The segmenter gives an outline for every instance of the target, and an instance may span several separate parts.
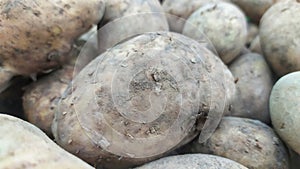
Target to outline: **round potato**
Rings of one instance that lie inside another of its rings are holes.
[[[260,38],[258,34],[253,41],[251,43],[249,48],[252,52],[257,53],[261,55],[263,55],[262,48],[261,50]]]
[[[263,56],[253,53],[248,53],[237,58],[229,67],[229,68],[233,75],[236,80],[237,91],[237,95],[232,105],[232,110],[229,115],[232,116],[244,117],[259,120],[268,124],[270,123],[270,118],[268,102],[269,102],[269,97],[273,86],[272,73],[265,60]]]
[[[175,169],[173,168],[180,169],[247,169],[247,168],[238,163],[222,157],[204,154],[185,154],[187,155],[182,155],[166,157],[149,163],[135,169]]]
[[[234,5],[229,3],[223,2],[217,2],[213,3],[207,3],[197,10],[188,18],[183,30],[183,34],[187,36],[201,41],[206,39],[202,36],[206,36],[211,41],[223,62],[227,64],[231,62],[240,53],[244,46],[246,42],[247,36],[247,24],[246,19],[244,15],[241,10]]]
[[[93,169],[93,168],[78,158],[70,154],[61,148],[57,145],[51,140],[40,130],[36,127],[31,124],[20,119],[16,118],[12,116],[0,114],[0,150],[1,148],[0,159],[1,159],[0,168],[5,169],[9,169],[13,168],[18,169],[23,169],[27,168],[34,169],[51,169],[56,168],[89,169]]]
[[[260,22],[260,31],[259,33],[261,46],[263,53],[274,72],[280,77],[288,73],[300,70],[300,58],[299,60],[300,52],[300,3],[295,1],[289,1],[285,2],[279,2],[272,6],[263,16]]]
[[[300,118],[299,113],[300,115],[300,109],[299,111],[300,103],[300,72],[298,71],[284,76],[277,81],[272,90],[270,98],[270,111],[272,123],[274,128],[283,140],[288,145],[296,152],[300,155],[300,134],[299,132],[300,126],[299,122]]]
[[[224,112],[229,107],[226,101],[227,93],[227,86],[230,81],[223,78],[232,75],[220,59],[203,46],[191,39],[180,34],[168,32],[154,32],[140,35],[116,46],[99,56],[83,69],[74,79],[71,86],[66,91],[58,107],[52,127],[53,133],[58,144],[85,160],[98,167],[111,168],[127,168],[131,166],[142,164],[162,156],[181,145],[195,138],[201,128],[200,140],[204,140],[209,137],[217,126]]]
[[[197,141],[192,142],[185,150],[188,153],[205,153],[212,154],[224,157],[235,161],[251,169],[265,169],[269,168],[276,169],[289,169],[289,160],[287,151],[283,144],[272,129],[258,120],[254,120],[234,117],[224,117],[221,122],[219,127],[208,141],[202,144]]]

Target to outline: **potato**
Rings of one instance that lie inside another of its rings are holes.
[[[233,77],[222,61],[203,46],[191,39],[179,34],[168,32],[154,32],[140,35],[116,46],[99,56],[83,69],[74,79],[71,87],[67,89],[58,107],[52,127],[53,133],[58,144],[67,150],[94,165],[106,168],[126,168],[144,163],[153,160],[190,141],[202,130],[199,140],[204,140],[212,134],[228,105],[226,101],[227,91],[226,87],[230,81],[223,79],[229,76]]]
[[[300,154],[300,135],[299,131],[300,127],[299,121],[300,119],[300,115],[299,117],[300,111],[299,109],[300,105],[300,96],[299,98],[300,90],[300,71],[294,72],[286,75],[279,79],[274,86],[271,93],[270,100],[270,110],[271,120],[275,130],[280,136],[286,144],[290,146],[294,151]]]
[[[98,32],[98,41],[99,53],[102,53],[108,49],[121,42],[127,39],[140,34],[148,32],[161,31],[165,31],[169,30],[168,23],[164,13],[163,9],[158,0],[110,0],[106,2],[105,13],[102,22],[101,26]]]
[[[289,160],[287,152],[283,144],[272,129],[258,120],[253,120],[234,117],[224,117],[221,122],[218,128],[207,142],[201,144],[196,141],[193,142],[184,150],[188,153],[205,153],[212,154],[224,157],[235,161],[251,169],[265,169],[269,168],[276,169],[289,169]]]
[[[196,10],[205,4],[205,3],[219,1],[217,0],[166,0],[163,2],[163,6],[164,12],[168,13],[167,14],[168,22],[169,23],[170,31],[172,31],[180,33],[182,32],[186,19]]]
[[[66,57],[70,50],[74,40],[102,18],[104,11],[104,0],[79,1],[71,0],[37,1],[31,0],[23,1],[17,0],[13,1],[9,0],[2,0],[0,3],[0,9],[1,13],[0,18],[1,22],[0,45],[0,53],[1,66],[4,71],[2,71],[0,76],[2,81],[0,86],[5,85],[5,82],[9,80],[9,74],[14,75],[29,75],[56,67],[63,64],[70,59]]]
[[[0,114],[0,151],[0,160],[1,158],[0,168],[5,169],[9,169],[13,168],[18,169],[49,169],[58,168],[87,169],[91,169],[93,168],[81,160],[74,156],[68,153],[53,142],[40,130],[36,127],[31,124],[20,119],[16,118],[12,116]]]
[[[261,55],[253,53],[249,53],[241,56],[235,60],[229,67],[229,68],[236,80],[237,90],[237,95],[232,105],[232,110],[229,115],[233,116],[244,117],[259,120],[268,124],[270,123],[270,118],[268,102],[269,102],[269,98],[273,84],[272,74],[265,60]]]
[[[259,35],[255,37],[255,38],[251,43],[249,48],[252,52],[257,53],[263,55],[263,53],[261,47]]]
[[[274,72],[280,77],[288,73],[300,70],[300,58],[299,60],[300,52],[300,16],[300,3],[295,1],[290,1],[288,2],[279,2],[272,6],[263,16],[260,23],[260,28],[259,33],[261,46],[263,53]]]
[[[248,23],[247,29],[249,30],[247,31],[248,33],[247,37],[246,46],[249,46],[251,43],[257,36],[259,32],[258,26],[252,23]]]
[[[258,23],[263,15],[268,9],[269,8],[274,4],[276,0],[229,0],[233,3],[240,7],[245,13],[249,18],[250,16],[251,21]]]
[[[35,125],[44,131],[47,135],[52,136],[51,127],[52,122],[54,117],[54,112],[63,92],[65,91],[73,76],[74,66],[68,65],[62,69],[58,70],[43,78],[33,83],[26,87],[26,91],[23,96],[23,103],[24,111],[25,115],[29,122]]]
[[[202,36],[206,36],[212,43],[216,49],[222,60],[227,64],[231,62],[241,51],[246,43],[247,33],[247,25],[245,17],[243,13],[236,6],[229,3],[223,2],[217,2],[213,3],[208,3],[203,6],[197,10],[188,18],[183,30],[183,34],[194,39],[199,40],[206,39]]]
[[[161,159],[144,165],[140,167],[135,168],[138,169],[175,169],[173,168],[180,169],[247,169],[247,168],[236,162],[232,161],[228,159],[217,156],[202,154],[185,154],[187,155],[182,155],[167,157]]]

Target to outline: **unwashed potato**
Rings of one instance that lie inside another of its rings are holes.
[[[300,71],[294,72],[286,75],[279,79],[274,86],[271,93],[270,100],[270,111],[272,123],[276,131],[280,136],[284,142],[288,145],[296,152],[300,155],[300,131],[299,133],[300,125],[299,121],[300,119],[300,108],[299,110],[300,104]]]
[[[67,89],[58,107],[52,127],[53,133],[58,144],[67,150],[94,165],[105,168],[126,168],[144,163],[153,160],[190,141],[202,130],[200,137],[202,140],[210,136],[219,123],[223,113],[229,107],[226,101],[228,80],[223,79],[232,75],[219,58],[211,53],[208,49],[191,39],[179,34],[168,32],[154,32],[140,35],[116,46],[99,56],[83,69],[74,79],[71,87]]]
[[[261,47],[264,54],[271,67],[276,74],[280,77],[288,73],[300,70],[300,58],[299,60],[300,52],[300,5],[299,1],[283,1],[277,3],[270,8],[263,16],[260,22],[260,32],[259,32]]]
[[[246,42],[247,34],[247,24],[245,16],[239,8],[232,4],[224,2],[215,2],[213,3],[207,3],[197,10],[188,18],[183,30],[183,34],[187,36],[195,39],[199,41],[203,40],[205,36],[211,41],[219,55],[222,60],[227,64],[231,62],[240,53],[244,46]]]
[[[103,53],[103,52],[117,44],[134,36],[144,33],[148,32],[161,31],[165,31],[169,30],[168,23],[162,7],[158,0],[110,0],[106,2],[105,13],[102,22],[98,31],[98,41],[99,53]]]
[[[254,39],[258,36],[259,31],[258,26],[252,23],[248,23],[247,29],[249,30],[247,31],[248,33],[247,37],[246,46],[249,46]]]
[[[273,86],[272,72],[271,71],[263,56],[255,53],[248,53],[237,58],[229,67],[230,70],[234,76],[237,88],[237,95],[232,105],[232,110],[229,115],[232,116],[244,117],[259,120],[268,124],[270,123],[269,105],[268,105],[270,93]]]
[[[187,155],[182,155],[166,157],[149,163],[135,169],[247,169],[247,168],[238,163],[228,159],[222,157],[204,154],[185,154]]]
[[[251,21],[258,23],[263,15],[268,9],[269,8],[277,1],[275,0],[229,0],[233,3],[240,7],[245,13],[249,18],[250,16]]]
[[[170,31],[172,31],[180,33],[182,32],[186,19],[196,10],[202,6],[206,3],[211,2],[215,2],[220,0],[166,0],[163,2],[163,6],[164,12],[168,13],[166,14],[168,21],[170,29]]]
[[[253,41],[251,43],[249,48],[252,52],[257,53],[263,55],[263,53],[261,47],[259,35],[257,35]]]
[[[67,53],[70,51],[74,40],[83,33],[89,29],[92,25],[100,21],[104,12],[104,0],[91,0],[87,1],[67,0],[51,0],[53,1],[42,0],[38,1],[32,0],[23,1],[19,0],[2,0],[0,3],[0,9],[1,13],[0,18],[1,22],[0,43],[0,51],[1,69],[6,71],[0,71],[1,88],[13,75],[29,75],[56,67],[63,64],[69,60]]]
[[[283,144],[272,129],[268,126],[258,120],[254,120],[234,117],[224,117],[221,122],[218,128],[207,142],[201,144],[197,141],[192,142],[185,150],[188,153],[205,153],[212,154],[224,157],[235,161],[251,169],[289,169],[289,160],[287,151]]]
[[[51,169],[55,168],[72,169],[91,169],[93,168],[81,160],[65,151],[53,142],[40,130],[36,127],[29,123],[15,117],[7,115],[0,114],[0,151],[0,160],[1,158],[0,167],[2,169]]]
[[[54,72],[49,75],[42,78],[26,87],[26,90],[23,96],[23,106],[25,115],[28,121],[43,130],[47,135],[52,136],[51,126],[54,116],[54,112],[56,108],[57,104],[60,99],[62,94],[67,88],[73,76],[74,66],[72,65],[66,65],[61,69]]]

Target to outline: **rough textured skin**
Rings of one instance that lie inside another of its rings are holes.
[[[214,130],[228,105],[226,101],[227,91],[225,87],[229,81],[225,81],[224,77],[233,76],[224,72],[226,68],[220,59],[203,46],[191,39],[179,34],[167,32],[155,32],[141,35],[112,48],[95,59],[78,74],[65,94],[59,105],[52,128],[57,143],[69,151],[94,165],[98,163],[98,167],[115,168],[127,168],[131,166],[138,165],[162,156],[167,152],[193,139],[202,128],[202,139],[208,137]]]
[[[161,31],[168,31],[169,29],[168,23],[165,15],[163,9],[158,0],[107,0],[106,3],[106,7],[104,16],[102,22],[101,27],[98,32],[98,40],[99,53],[102,53],[106,50],[123,41],[134,36],[144,33],[148,32]]]
[[[251,43],[250,47],[249,48],[252,52],[257,53],[263,55],[263,53],[261,47],[259,35],[255,37],[255,38]]]
[[[206,3],[211,2],[215,2],[220,0],[166,0],[163,2],[163,6],[164,12],[168,13],[167,14],[168,22],[169,23],[170,31],[172,31],[180,33],[182,32],[186,19],[196,10],[202,6]]]
[[[43,130],[46,134],[50,136],[52,135],[51,126],[54,116],[54,112],[63,92],[67,89],[68,85],[71,80],[73,76],[74,66],[68,65],[70,66],[64,66],[64,68],[56,71],[45,77],[33,83],[26,87],[26,91],[23,96],[23,106],[25,115],[28,121]]]
[[[299,122],[300,118],[300,109],[299,111],[300,103],[300,71],[291,73],[283,77],[277,81],[272,90],[270,98],[270,111],[272,123],[276,131],[287,145],[288,145],[296,152],[300,154],[300,132],[299,134],[300,124]]]
[[[70,154],[58,146],[53,142],[40,130],[36,127],[31,124],[20,119],[16,118],[12,116],[4,115],[0,114],[0,151],[0,168],[3,169],[45,169],[61,168],[68,169],[91,169],[93,168],[81,160],[74,156]]]
[[[269,107],[268,103],[270,94],[274,83],[273,84],[272,74],[263,56],[254,53],[250,53],[241,56],[234,61],[229,67],[229,68],[236,80],[237,91],[237,95],[235,100],[232,105],[232,112],[228,115],[233,116],[244,117],[259,120],[268,124],[270,123]]]
[[[247,169],[247,168],[238,163],[222,157],[210,155],[202,154],[185,154],[187,155],[182,155],[167,157],[158,160],[144,165],[140,167],[135,168],[137,169]]]
[[[203,144],[200,144],[196,141],[192,142],[187,149],[187,152],[198,153],[205,153],[212,154],[224,157],[235,161],[251,169],[289,169],[289,160],[287,151],[282,143],[275,133],[271,128],[260,121],[234,117],[224,117],[221,122],[219,127],[208,141]]]
[[[263,15],[268,9],[269,8],[277,1],[275,0],[230,0],[230,1],[238,6],[242,9],[245,14],[251,18],[251,21],[258,23]]]
[[[68,60],[65,56],[70,50],[74,39],[89,29],[91,25],[98,22],[104,14],[104,0],[76,1],[78,0],[39,0],[41,1],[31,0],[24,1],[22,0],[2,0],[0,3],[0,9],[1,13],[0,18],[1,22],[0,45],[0,56],[1,66],[6,70],[15,74],[28,75],[52,68],[62,64]]]
[[[280,77],[286,74],[291,72],[300,70],[300,58],[299,60],[300,52],[300,3],[298,2],[288,1],[290,2],[279,2],[271,7],[263,16],[260,23],[260,37],[261,47],[266,58],[274,72]]]
[[[183,34],[189,37],[196,39],[202,39],[203,33],[210,40],[216,49],[222,60],[227,64],[233,60],[240,53],[244,46],[246,42],[247,34],[247,25],[245,17],[241,10],[234,5],[229,3],[223,2],[218,2],[216,3],[207,3],[197,10],[188,18],[183,30]]]

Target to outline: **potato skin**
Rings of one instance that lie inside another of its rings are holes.
[[[223,117],[219,127],[208,141],[203,144],[199,144],[197,141],[192,142],[186,150],[186,152],[191,153],[205,153],[217,155],[233,160],[251,169],[289,169],[289,160],[287,151],[284,145],[276,135],[274,131],[267,125],[257,120],[246,119],[242,118],[232,117]]]
[[[58,70],[43,78],[33,83],[26,87],[26,90],[23,96],[23,103],[24,113],[26,117],[29,122],[35,125],[48,134],[46,135],[52,136],[51,125],[54,118],[54,114],[57,104],[60,99],[62,94],[67,88],[69,83],[70,83],[73,76],[74,66],[72,65],[67,65],[62,69]]]
[[[18,75],[28,75],[50,69],[63,64],[70,59],[66,55],[70,50],[74,39],[89,29],[91,25],[97,23],[103,15],[104,9],[104,0],[77,1],[75,0],[54,0],[50,1],[44,0],[37,1],[33,0],[21,1],[23,0],[2,0],[0,3],[0,10],[2,13],[0,16],[1,23],[0,46],[0,53],[1,66],[6,70]]]
[[[233,75],[236,80],[237,91],[237,95],[232,105],[232,110],[229,116],[235,116],[249,118],[259,120],[268,124],[270,123],[270,118],[268,102],[269,102],[269,98],[273,84],[272,73],[270,69],[263,56],[255,53],[248,53],[237,58],[229,67],[229,68]]]
[[[226,104],[226,85],[224,72],[225,66],[220,59],[203,46],[191,39],[179,34],[168,32],[154,32],[141,35],[112,48],[95,59],[80,72],[72,82],[73,86],[67,89],[56,113],[52,128],[53,133],[58,144],[74,154],[94,165],[98,163],[99,167],[114,168],[127,168],[131,166],[142,164],[160,157],[169,151],[193,139],[202,127],[211,127],[218,124],[218,118],[222,116]],[[151,91],[157,94],[161,93],[170,100],[161,116],[157,116],[159,111],[160,104],[165,102],[163,97],[159,95],[150,95]],[[156,100],[151,99],[152,104],[157,105],[149,113],[143,114],[150,102],[146,99],[150,96]],[[129,114],[132,110],[124,111],[122,105],[133,104],[137,109],[134,114]],[[182,91],[182,104],[178,107],[176,96],[178,91]],[[164,130],[171,124],[170,135]],[[203,125],[207,117],[211,125]],[[147,138],[142,142],[137,142],[136,138]],[[168,75],[170,71],[174,75],[175,81]],[[162,141],[152,140],[156,138],[167,139]],[[178,117],[177,114],[181,111],[181,107],[185,109]],[[116,129],[121,135],[115,134]],[[184,100],[189,95],[188,101]],[[183,80],[177,80],[182,76]],[[126,93],[128,87],[130,92]],[[180,128],[175,130],[174,126]],[[162,136],[163,132],[167,137]],[[194,94],[190,95],[191,90]]]
[[[279,2],[272,6],[263,16],[260,22],[260,29],[259,33],[261,46],[263,52],[269,64],[275,73],[280,77],[288,73],[300,70],[300,61],[299,57],[300,53],[300,40],[300,3],[295,1],[288,1],[286,2]]]
[[[273,126],[276,131],[285,143],[291,147],[294,151],[300,154],[300,142],[299,138],[300,138],[299,130],[300,126],[299,121],[300,120],[299,116],[300,110],[299,112],[300,100],[299,94],[300,92],[300,71],[294,72],[286,75],[279,79],[274,86],[271,93],[270,100],[270,113]]]
[[[0,147],[1,151],[0,156],[1,161],[0,166],[1,169],[13,169],[11,168],[20,169],[42,169],[64,168],[81,169],[92,169],[92,167],[78,158],[70,154],[61,148],[46,136],[43,132],[33,125],[29,123],[15,117],[7,115],[0,114],[0,134],[4,137],[0,137]]]
[[[135,168],[138,169],[187,169],[247,169],[247,168],[238,163],[228,159],[221,157],[212,155],[202,154],[186,154],[184,155],[180,155],[167,157],[151,162],[140,167]]]
[[[231,62],[235,58],[236,58],[243,48],[246,42],[247,34],[247,25],[245,17],[241,10],[239,8],[232,4],[224,2],[217,2],[213,3],[208,3],[203,6],[194,12],[187,20],[182,33],[187,36],[193,38],[197,40],[202,40],[203,36],[207,36],[207,38],[211,41],[223,62],[227,64]]]

